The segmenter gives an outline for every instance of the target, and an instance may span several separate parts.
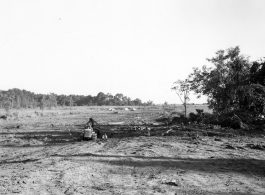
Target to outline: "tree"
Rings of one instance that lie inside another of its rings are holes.
[[[56,94],[52,93],[51,92],[48,96],[48,101],[47,99],[48,103],[48,107],[50,108],[53,107],[57,107],[57,99]]]
[[[44,110],[47,105],[46,99],[46,95],[42,95],[40,103],[40,109],[43,110]]]
[[[105,95],[107,96],[106,101],[106,105],[108,105],[112,106],[113,105],[113,101],[114,97],[112,94],[108,93]]]
[[[68,100],[69,102],[70,109],[71,111],[73,104],[74,106],[74,101],[72,95],[70,95]]]
[[[96,97],[96,101],[99,106],[104,105],[105,105],[105,101],[106,102],[108,98],[103,92],[99,92],[97,96]]]
[[[65,104],[66,104],[68,100],[66,95],[57,95],[57,96],[56,100],[57,98],[57,103],[61,106],[65,106]]]
[[[152,106],[153,105],[153,101],[149,100],[146,102],[147,107],[148,106]]]
[[[249,61],[249,57],[240,54],[239,46],[225,50],[220,50],[216,52],[216,56],[207,60],[213,64],[214,68],[208,68],[204,65],[201,70],[198,68],[193,68],[193,73],[189,75],[190,85],[191,83],[191,89],[195,91],[198,95],[199,98],[201,94],[208,96],[208,101],[209,107],[214,109],[215,112],[226,113],[237,110],[242,112],[246,111],[250,113],[254,116],[259,115],[264,108],[265,97],[264,74],[265,69],[264,62],[256,62],[252,63]]]
[[[15,103],[16,101],[16,106],[15,106],[18,110],[21,106],[21,100],[20,96],[16,96],[16,100]]]
[[[122,105],[128,105],[128,97],[127,96],[123,96],[122,99]]]
[[[254,61],[250,69],[250,82],[254,84],[259,84],[265,86],[265,58],[263,59],[261,59],[257,61]]]
[[[8,98],[11,102],[11,107],[13,107],[14,106],[15,94],[14,90],[8,90],[7,92],[7,96]]]
[[[259,84],[249,84],[251,85],[240,86],[237,90],[240,96],[240,101],[238,106],[238,110],[244,111],[247,112],[253,116],[257,116],[261,114],[262,112],[264,115],[265,111],[265,87]]]
[[[0,103],[1,107],[3,107],[7,113],[8,112],[10,112],[8,111],[12,108],[12,104],[11,100],[7,95],[0,93]]]
[[[190,99],[189,100],[190,90],[190,83],[188,79],[184,79],[186,80],[179,80],[175,82],[174,83],[175,87],[174,85],[171,89],[175,91],[182,103],[184,107],[185,118],[186,116],[187,118],[187,104]]]
[[[136,100],[133,100],[134,105],[137,106],[141,106],[142,105],[142,101],[138,98],[134,99]]]
[[[119,93],[117,93],[114,97],[115,106],[116,105],[122,105],[123,94]]]

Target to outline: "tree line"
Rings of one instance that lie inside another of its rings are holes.
[[[204,66],[201,68],[193,68],[193,72],[184,80],[179,80],[173,84],[172,90],[175,90],[181,99],[185,108],[189,99],[189,95],[192,90],[199,98],[202,94],[208,96],[208,104],[210,108],[212,108],[214,113],[224,114],[231,113],[239,113],[247,115],[251,117],[259,117],[265,114],[265,58],[254,61],[250,61],[248,56],[240,54],[240,49],[239,46],[217,51],[215,57],[207,59],[212,65],[211,67]]]
[[[150,100],[147,102],[142,102],[139,98],[133,99],[124,95],[120,93],[113,95],[109,93],[105,94],[103,92],[99,92],[96,96],[86,95],[88,96],[80,95],[58,95],[54,93],[46,94],[35,94],[29,91],[13,88],[15,89],[10,89],[6,91],[0,91],[0,107],[7,110],[13,108],[19,109],[20,108],[35,108],[39,107],[43,109],[48,108],[60,106],[101,106],[105,105],[112,106],[134,106],[151,105],[154,103]]]

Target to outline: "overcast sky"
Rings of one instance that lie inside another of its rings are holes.
[[[176,94],[170,90],[174,81],[186,78],[192,71],[192,67],[200,67],[207,63],[206,58],[213,57],[216,51],[239,45],[243,54],[250,55],[252,60],[265,56],[265,0],[259,0],[172,0],[134,0],[130,1],[120,0],[70,1],[66,0],[58,1],[54,0],[36,1],[10,1],[0,1],[0,90],[7,90],[13,88],[25,89],[37,93],[45,93],[89,95],[95,95],[99,92],[115,94],[121,93],[132,98],[139,98],[145,101],[152,100],[156,103],[180,103]],[[200,99],[192,98],[191,102],[206,102],[205,98]]]

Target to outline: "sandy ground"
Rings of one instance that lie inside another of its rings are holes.
[[[265,195],[265,187],[265,140],[264,135],[259,135],[215,136],[200,135],[195,137],[184,129],[178,128],[174,130],[175,134],[171,136],[162,136],[157,134],[146,137],[145,133],[131,134],[117,127],[110,128],[106,126],[105,130],[109,129],[108,134],[113,137],[105,141],[101,140],[85,142],[77,141],[78,135],[87,119],[88,114],[78,114],[37,117],[29,119],[22,119],[6,121],[1,123],[0,140],[0,194],[9,194],[40,195],[49,194],[53,195],[66,194],[100,194],[104,195],[113,194],[173,194],[234,194],[243,195],[256,194]],[[138,117],[151,120],[155,117],[153,113],[124,113],[120,114],[98,113],[90,113],[88,117],[93,117],[101,123],[128,121]],[[165,131],[168,127],[159,127],[160,131]],[[119,130],[117,134],[110,133],[114,129]],[[151,132],[156,129],[152,126]]]

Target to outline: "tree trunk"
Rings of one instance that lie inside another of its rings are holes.
[[[187,117],[187,106],[185,101],[184,103],[184,107],[185,113],[185,117]]]

